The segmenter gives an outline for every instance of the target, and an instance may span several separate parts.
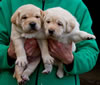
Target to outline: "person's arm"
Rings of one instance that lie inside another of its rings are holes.
[[[79,74],[90,71],[95,65],[98,57],[99,51],[97,44],[95,40],[86,40],[84,41],[83,41],[79,43],[76,44],[76,48],[77,48],[76,52],[73,53],[74,57],[74,59],[72,63],[68,65],[65,65],[64,63],[64,67],[65,71],[69,73],[70,74]],[[84,2],[81,2],[78,7],[77,10],[76,15],[75,15],[80,24],[80,30],[86,31],[87,32],[91,34],[93,34],[92,29],[91,31],[92,22],[89,12],[87,8],[83,3]]]
[[[8,54],[7,51],[8,53],[9,44],[10,40],[9,42],[10,38],[9,39],[10,35],[10,31],[11,27],[10,25],[11,25],[10,21],[11,13],[10,0],[2,0],[0,3],[0,69],[8,69],[13,67],[13,65],[11,65],[7,62],[10,61],[10,57],[8,61]]]

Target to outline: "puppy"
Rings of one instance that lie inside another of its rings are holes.
[[[40,61],[40,58],[38,58],[34,60],[34,58],[32,61],[32,57],[29,59],[26,55],[26,53],[24,47],[24,42],[26,38],[31,38],[35,37],[36,38],[41,38],[37,36],[39,35],[42,36],[43,36],[41,30],[42,32],[41,28],[42,22],[42,10],[39,8],[33,5],[29,4],[28,5],[24,5],[17,9],[17,10],[13,15],[11,19],[12,24],[11,39],[13,42],[15,48],[15,52],[17,57],[15,67],[14,77],[17,79],[18,84],[22,84],[25,81],[29,80],[29,77],[36,68]],[[29,60],[31,59],[31,61]]]
[[[45,11],[44,14],[44,27],[45,33],[48,38],[51,38],[57,40],[59,42],[61,42],[67,44],[72,43],[72,51],[75,51],[76,50],[75,43],[85,40],[95,39],[96,37],[93,35],[86,32],[82,31],[79,30],[79,24],[74,16],[72,16],[72,14],[68,12],[69,11],[62,9],[64,8],[57,7],[55,8],[51,8]],[[57,75],[60,79],[61,78],[64,76],[64,72],[62,62],[58,61],[55,60],[58,67]],[[48,68],[50,68],[49,66]]]

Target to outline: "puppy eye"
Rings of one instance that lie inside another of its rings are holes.
[[[40,16],[35,16],[36,18],[40,18]]]
[[[22,19],[27,19],[27,16],[23,15],[25,16],[22,16]]]
[[[60,22],[56,23],[60,26],[62,26],[64,25]]]
[[[51,22],[49,21],[45,21],[49,24]]]

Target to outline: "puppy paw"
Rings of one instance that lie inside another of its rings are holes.
[[[87,35],[82,35],[82,39],[85,40],[97,39],[96,38],[95,36],[90,34],[85,34]]]
[[[54,58],[50,56],[46,56],[43,60],[45,64],[54,64]]]
[[[45,69],[41,72],[44,74],[47,74],[51,72],[52,70],[52,64],[46,64],[44,65]]]
[[[28,80],[29,82],[29,77],[27,75],[23,75],[21,76],[22,80],[23,81],[18,82],[19,85],[25,85]]]
[[[96,39],[96,37],[95,36],[90,34],[90,36],[89,34],[86,38],[87,40]]]
[[[24,82],[22,81],[17,83],[19,84],[17,85],[24,85]]]
[[[43,74],[47,74],[51,72],[50,70],[46,69],[42,71]]]
[[[28,76],[24,74],[22,74],[22,77],[23,81],[29,81],[29,76]]]
[[[64,77],[64,73],[59,71],[58,71],[56,75],[57,75],[58,78],[63,78]]]
[[[21,79],[19,80],[18,81],[18,85],[24,85],[24,81]]]
[[[17,58],[17,59],[15,63],[16,65],[20,66],[25,67],[28,63],[27,59],[24,57],[21,57]]]

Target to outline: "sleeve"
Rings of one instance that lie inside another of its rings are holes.
[[[0,68],[1,70],[5,69],[9,69],[13,67],[13,65],[9,65],[8,62],[8,58],[7,53],[9,46],[9,42],[10,38],[9,40],[10,34],[11,25],[10,20],[11,15],[10,6],[10,0],[4,0],[0,2]]]
[[[80,74],[90,71],[95,65],[98,57],[99,51],[96,41],[97,40],[84,40],[86,41],[81,41],[81,42],[76,44],[76,52],[73,53],[74,57],[74,59],[73,63],[68,66],[69,65],[64,65],[64,68],[65,72],[69,73],[70,74]],[[87,32],[91,34],[93,34],[91,27],[92,26],[92,22],[89,12],[87,8],[84,4],[85,3],[81,2],[78,7],[75,16],[80,24],[80,30],[86,31]],[[67,68],[67,67],[69,68],[70,66],[70,72]]]

